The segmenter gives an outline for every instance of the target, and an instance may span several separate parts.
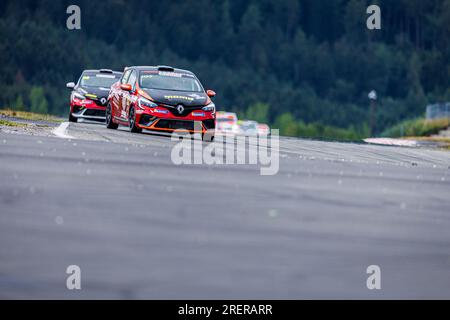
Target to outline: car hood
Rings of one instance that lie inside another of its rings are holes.
[[[154,101],[163,104],[174,106],[181,104],[185,106],[205,106],[208,100],[208,96],[203,92],[193,92],[175,91],[165,90],[149,89],[145,88],[147,89],[143,89]]]

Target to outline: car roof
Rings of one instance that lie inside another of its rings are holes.
[[[108,69],[86,69],[88,70],[84,70],[83,73],[107,73],[111,74],[120,75],[122,74],[122,72],[110,70]]]
[[[129,69],[133,69],[141,71],[151,71],[155,70],[155,71],[159,70],[163,71],[166,69],[173,69],[169,71],[172,72],[174,72],[188,74],[194,75],[194,73],[188,70],[180,69],[168,66],[129,66],[131,67],[126,67],[125,70]]]

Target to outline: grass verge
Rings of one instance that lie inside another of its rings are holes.
[[[450,126],[450,119],[442,119],[428,120],[421,118],[418,119],[406,120],[386,130],[382,134],[383,137],[420,137],[429,136],[437,134],[442,130],[444,130]]]
[[[2,109],[4,110],[0,110],[0,115],[11,117],[19,118],[21,119],[35,121],[45,121],[59,123],[65,121],[61,118],[58,118],[58,117],[46,114],[40,114],[24,111],[19,111],[8,109]]]
[[[8,120],[2,119],[0,119],[0,126],[18,127],[24,127],[29,126],[25,123],[20,123]]]

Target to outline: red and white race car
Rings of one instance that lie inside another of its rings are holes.
[[[270,127],[266,124],[264,124],[258,123],[257,127],[258,135],[266,135],[266,136],[270,135]]]
[[[216,112],[216,131],[217,133],[226,134],[236,134],[239,132],[238,119],[236,113],[220,111]]]

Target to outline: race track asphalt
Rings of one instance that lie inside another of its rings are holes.
[[[148,134],[132,134],[122,129],[114,131],[95,124],[78,123],[69,125],[67,132],[74,139],[0,132],[0,298],[123,299],[252,299],[349,298],[353,299],[426,298],[450,298],[450,152],[427,149],[394,147],[280,138],[280,159],[278,175],[262,176],[258,165],[175,165],[170,158],[176,142],[167,137]],[[70,264],[81,267],[81,290],[68,290],[66,269]],[[378,265],[381,269],[381,290],[367,290],[368,265]]]

